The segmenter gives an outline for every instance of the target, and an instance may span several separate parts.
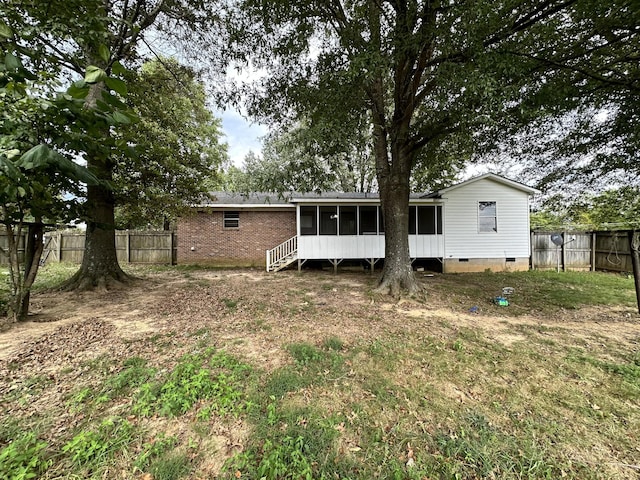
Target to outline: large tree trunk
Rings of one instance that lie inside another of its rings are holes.
[[[385,254],[384,267],[377,290],[397,296],[402,292],[413,293],[421,289],[412,270],[409,250],[408,231],[410,180],[414,157],[409,139],[411,114],[414,104],[401,87],[406,83],[401,80],[408,73],[400,67],[394,78],[394,111],[390,122],[387,115],[389,85],[385,85],[385,77],[381,75],[374,76],[367,90],[371,106],[371,116],[376,170],[385,224]],[[369,16],[369,24],[371,31],[371,44],[382,53],[382,31],[380,18],[383,14],[379,4],[372,1]]]
[[[395,158],[386,174],[378,174],[381,203],[383,211],[385,226],[385,253],[384,268],[379,282],[378,291],[391,294],[395,296],[399,295],[401,291],[413,293],[420,289],[411,265],[408,236],[410,183],[409,178],[411,161],[405,158]]]
[[[96,287],[105,288],[120,285],[129,279],[128,275],[122,271],[117,258],[115,240],[114,202],[112,193],[107,188],[100,186],[87,188],[87,196],[88,218],[85,239],[85,249],[82,264],[74,276],[61,286],[66,290],[89,290]],[[89,162],[89,168],[96,166]]]
[[[385,255],[384,266],[377,290],[383,293],[389,293],[396,296],[402,291],[413,293],[420,289],[412,269],[409,250],[408,233],[410,182],[412,159],[406,148],[397,141],[397,136],[392,136],[389,149],[388,133],[385,127],[383,111],[385,102],[381,101],[373,111],[373,118],[374,130],[373,134],[376,168],[385,225]],[[374,90],[382,93],[382,83],[378,81],[378,85],[374,85]],[[388,156],[391,149],[391,162]]]
[[[89,290],[96,287],[107,288],[120,285],[128,280],[129,276],[122,271],[117,258],[115,240],[115,220],[114,216],[115,204],[114,195],[108,186],[113,178],[113,161],[98,148],[89,158],[87,164],[88,169],[103,183],[87,187],[87,224],[85,240],[85,249],[82,263],[80,268],[72,278],[62,284],[61,288],[65,290]],[[92,86],[85,104],[87,108],[94,108],[97,99],[101,97],[104,86],[103,82]],[[103,131],[105,138],[109,136],[108,126]]]

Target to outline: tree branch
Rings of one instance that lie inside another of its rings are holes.
[[[634,85],[634,80],[627,82],[620,80],[611,79],[579,67],[577,66],[572,66],[561,62],[546,58],[539,57],[533,54],[510,51],[505,51],[504,53],[531,59],[545,65],[552,66],[564,70],[581,74],[585,77],[602,83],[608,85],[628,88],[631,92],[640,92],[640,86]]]

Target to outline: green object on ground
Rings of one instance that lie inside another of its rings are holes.
[[[499,297],[499,296],[494,298],[494,303],[499,306],[509,306],[509,304],[508,300],[504,297]]]

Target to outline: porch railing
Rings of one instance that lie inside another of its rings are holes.
[[[272,249],[266,251],[266,268],[267,272],[276,271],[288,265],[297,259],[298,236],[294,236]]]

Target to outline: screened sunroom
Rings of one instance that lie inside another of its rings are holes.
[[[334,262],[351,259],[363,259],[372,263],[384,257],[385,243],[384,219],[378,198],[325,198],[294,198],[291,202],[296,204],[296,210],[298,230],[298,257],[301,261],[312,260],[328,260]],[[410,200],[409,221],[409,245],[411,258],[442,258],[444,252],[443,229],[443,206],[434,199],[414,198]]]

